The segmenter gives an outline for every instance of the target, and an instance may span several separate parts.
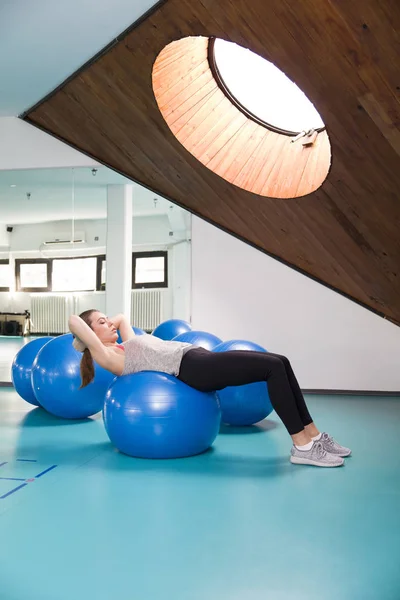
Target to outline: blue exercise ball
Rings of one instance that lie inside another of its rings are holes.
[[[143,329],[133,326],[132,327],[132,328],[135,334],[138,335],[145,335],[146,333]]]
[[[223,423],[239,426],[247,426],[252,425],[266,418],[273,410],[268,392],[267,384],[264,382],[257,382],[240,386],[230,386],[217,392],[220,403],[222,415],[221,419]],[[263,347],[251,342],[243,340],[230,340],[223,343],[214,348],[214,352],[223,352],[235,350],[243,350],[250,351],[267,352]]]
[[[50,413],[56,416],[68,419],[83,419],[102,411],[106,390],[116,376],[95,364],[95,378],[90,384],[81,389],[80,364],[82,354],[74,349],[72,345],[73,337],[70,333],[52,339],[40,350],[34,362],[32,370],[32,385],[37,400],[42,407]]]
[[[216,336],[210,333],[203,331],[194,330],[183,333],[173,338],[173,341],[178,341],[190,343],[194,345],[211,351],[218,345],[222,343],[222,340]]]
[[[219,431],[221,415],[216,394],[201,392],[190,387],[171,375],[153,371],[145,371],[116,378],[107,391],[103,413],[106,431],[112,443],[122,452],[131,456],[145,458],[179,458],[199,454],[211,446]]]
[[[264,353],[268,351],[263,347],[253,342],[245,340],[233,339],[235,340],[229,340],[221,343],[213,349],[216,352],[223,352],[233,350],[241,350],[256,351]]]
[[[145,331],[140,328],[133,326],[132,327],[133,332],[134,330],[135,335],[145,335],[146,333]],[[121,336],[119,330],[118,331],[118,336],[117,343],[119,344],[123,343],[122,337]]]
[[[183,320],[177,319],[171,319],[162,323],[155,328],[152,334],[160,339],[170,341],[178,335],[185,332],[191,331],[192,327],[189,323]]]
[[[31,374],[33,363],[40,349],[51,340],[54,338],[50,337],[40,337],[42,338],[37,338],[24,345],[18,352],[13,360],[11,373],[13,386],[17,392],[24,400],[33,405],[39,406],[32,387],[31,378]]]

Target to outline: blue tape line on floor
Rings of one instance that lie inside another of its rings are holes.
[[[53,465],[31,478],[22,478],[4,477],[0,477],[0,480],[16,481],[20,481],[25,482],[10,491],[0,496],[0,500],[7,498],[7,497],[26,486],[29,482],[33,482],[36,479],[41,477],[56,468],[59,465]],[[16,461],[21,462],[38,462],[37,460],[25,459],[16,459]],[[9,463],[4,462],[0,463],[0,467]]]
[[[36,479],[40,477],[57,467],[57,465],[54,465],[50,467],[44,471],[35,476]]]
[[[0,496],[0,499],[4,499],[17,491],[22,488],[28,485],[27,483],[23,483],[23,484],[19,486],[8,492],[2,496]]]

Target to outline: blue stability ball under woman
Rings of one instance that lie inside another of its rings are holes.
[[[191,331],[192,327],[189,323],[183,320],[177,319],[172,319],[164,322],[157,326],[151,334],[163,340],[170,341],[178,335],[187,331]]]
[[[218,434],[221,416],[218,402],[215,394],[201,392],[190,387],[170,375],[153,371],[144,371],[116,379],[107,391],[104,409],[104,419],[106,430],[112,443],[122,452],[130,456],[146,458],[181,458],[201,453],[210,447]]]
[[[194,330],[183,333],[173,338],[173,341],[186,342],[194,345],[194,346],[203,348],[208,350],[212,350],[218,345],[222,343],[222,340],[213,334],[203,331]]]
[[[217,394],[220,402],[222,414],[222,422],[227,424],[239,426],[245,426],[252,425],[266,418],[273,411],[267,388],[264,382],[256,382],[239,386],[230,386],[220,390]],[[264,348],[255,343],[243,340],[231,340],[222,343],[214,348],[214,352],[223,352],[237,350],[243,350],[261,352],[267,352]]]
[[[31,374],[33,363],[38,353],[44,345],[54,338],[50,337],[41,337],[33,340],[22,347],[14,358],[12,365],[12,381],[15,389],[20,396],[26,401],[33,405],[38,406],[39,404],[35,396],[31,381]]]
[[[93,381],[83,389],[79,389],[81,385],[80,366],[81,354],[72,345],[73,337],[70,333],[53,339],[41,349],[36,358],[32,370],[32,384],[36,398],[40,405],[48,411],[56,416],[69,419],[83,419],[99,412],[103,409],[105,395],[108,387],[114,378],[113,374],[95,364],[95,376]]]

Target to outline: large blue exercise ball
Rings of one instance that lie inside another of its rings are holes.
[[[143,329],[133,326],[132,325],[132,329],[136,335],[145,335],[146,333]]]
[[[18,352],[13,360],[11,372],[12,382],[16,391],[24,400],[33,405],[39,406],[32,387],[31,378],[31,374],[33,363],[38,353],[44,345],[54,338],[46,336],[34,339],[22,347]]]
[[[133,332],[134,330],[135,335],[145,335],[146,333],[143,329],[133,326],[132,327]],[[117,343],[120,344],[123,342],[122,338],[118,329],[118,336]]]
[[[34,362],[32,370],[32,385],[37,400],[42,407],[50,413],[56,416],[68,419],[83,419],[102,411],[106,390],[116,376],[95,364],[95,378],[90,384],[81,389],[80,364],[82,354],[72,347],[73,336],[70,334],[65,334],[51,340],[40,350]]]
[[[247,426],[252,425],[266,418],[273,410],[269,396],[266,382],[256,382],[240,386],[230,386],[217,392],[221,407],[222,417],[222,422],[230,425],[243,426]],[[263,352],[267,352],[262,346],[245,340],[230,340],[223,343],[214,348],[214,352],[222,352],[236,350],[241,350]]]
[[[221,414],[216,394],[202,392],[190,387],[171,375],[153,371],[145,371],[116,378],[107,391],[103,414],[106,431],[112,443],[122,452],[133,457],[148,458],[179,458],[195,455],[205,451],[212,445],[219,431]]]
[[[190,331],[192,329],[191,325],[187,322],[183,320],[177,319],[172,319],[165,321],[156,327],[151,334],[163,340],[170,341],[178,335],[182,333]]]
[[[190,343],[194,345],[211,351],[218,345],[222,343],[222,340],[213,334],[204,331],[194,330],[180,334],[174,338],[173,337],[173,341],[177,341]]]

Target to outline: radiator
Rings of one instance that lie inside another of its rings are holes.
[[[31,311],[32,329],[33,333],[54,334],[60,334],[68,332],[68,319],[70,315],[74,313],[76,299],[72,296],[45,294],[47,295],[39,295],[31,294]]]
[[[31,318],[33,326],[32,333],[55,334],[68,332],[68,319],[70,315],[79,312],[79,296],[69,295],[35,294],[31,294]],[[158,289],[152,289],[148,290],[132,290],[131,295],[131,313],[130,318],[133,325],[147,331],[151,331],[160,324],[162,317],[162,291]]]
[[[160,324],[162,313],[162,295],[159,289],[149,290],[132,290],[131,295],[131,324],[147,331],[151,331]]]

